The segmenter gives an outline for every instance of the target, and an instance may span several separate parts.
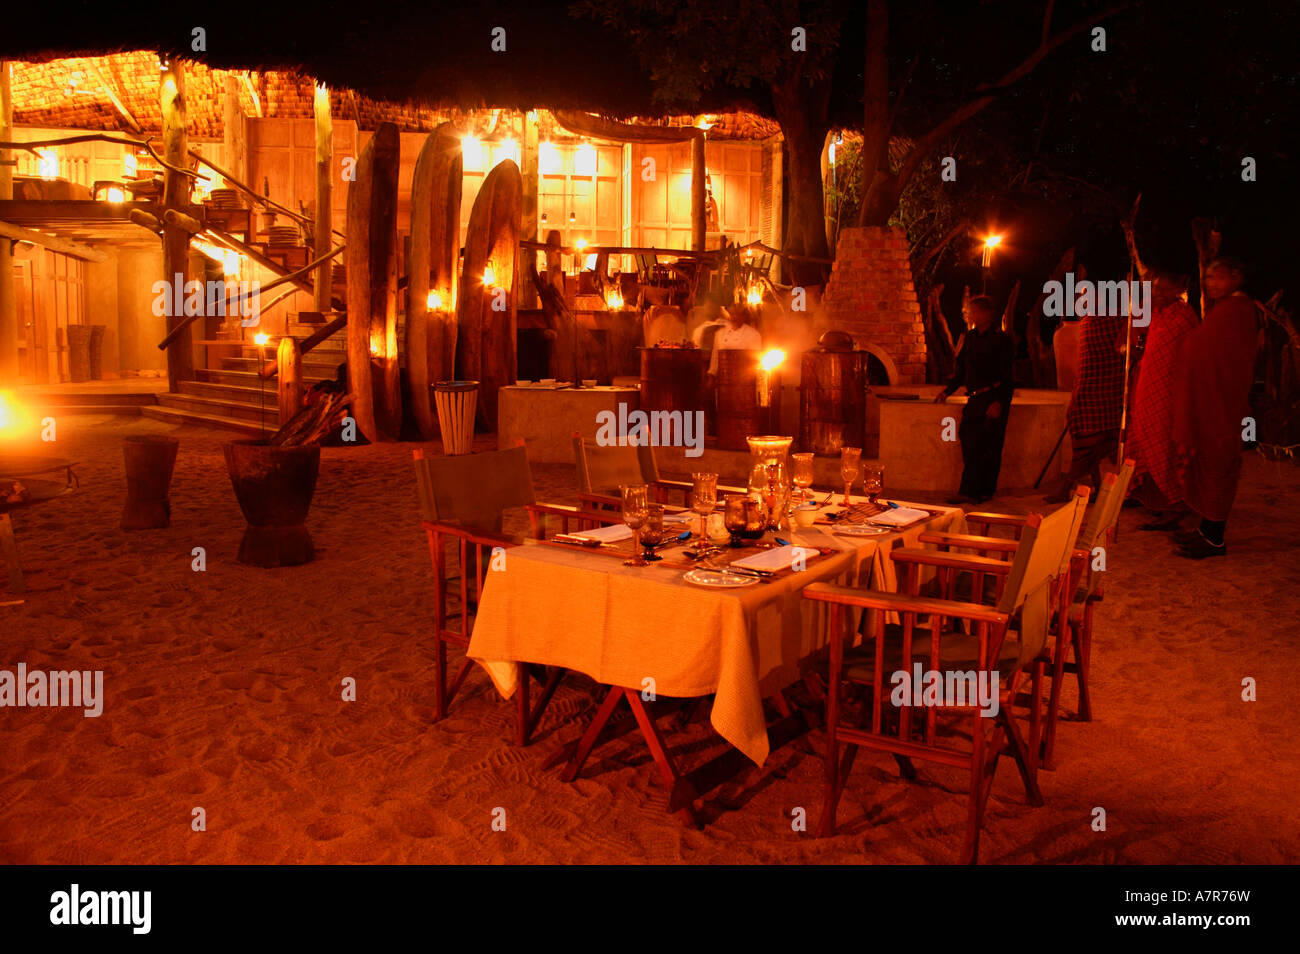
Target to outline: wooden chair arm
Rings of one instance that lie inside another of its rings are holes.
[[[971,512],[966,514],[966,520],[968,524],[976,524],[984,526],[1006,526],[1018,528],[1024,528],[1029,515],[1012,515],[987,512]]]
[[[890,551],[889,556],[895,563],[924,565],[976,572],[983,572],[999,575],[1008,575],[1013,563],[1007,561],[970,555],[966,555],[931,549],[915,548],[900,548]]]
[[[927,532],[919,535],[919,542],[939,545],[1005,553],[1013,553],[1019,548],[1019,541],[1002,537],[996,537],[935,532]]]
[[[420,525],[427,531],[436,531],[441,533],[463,538],[469,542],[485,546],[499,546],[507,548],[518,546],[519,541],[503,535],[447,522],[422,520]]]
[[[862,590],[825,583],[815,583],[804,588],[802,594],[804,598],[827,603],[836,603],[867,609],[897,612],[910,612],[1005,625],[1009,622],[1009,615],[979,604],[899,594],[875,590]]]

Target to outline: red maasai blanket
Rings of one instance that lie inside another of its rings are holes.
[[[1082,319],[1078,376],[1067,415],[1069,429],[1072,436],[1093,432],[1119,429],[1123,395],[1125,359],[1118,347],[1123,343],[1125,316],[1089,316]]]
[[[1186,302],[1176,301],[1169,306],[1154,313],[1147,337],[1135,391],[1128,434],[1127,455],[1136,461],[1135,476],[1146,475],[1170,502],[1181,498],[1181,488],[1177,479],[1175,445],[1172,438],[1177,361],[1180,347],[1186,335],[1199,325],[1199,317]]]
[[[1215,303],[1200,326],[1185,336],[1178,360],[1173,437],[1187,460],[1181,496],[1198,515],[1213,521],[1227,520],[1234,499],[1241,466],[1243,419],[1249,412],[1249,396],[1258,348],[1258,331],[1254,303],[1240,291]]]

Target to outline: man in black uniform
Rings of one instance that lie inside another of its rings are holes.
[[[959,344],[954,375],[945,389],[936,398],[936,403],[942,403],[961,386],[966,388],[968,398],[958,431],[962,449],[964,469],[959,492],[949,503],[978,503],[992,499],[996,490],[1008,414],[1014,389],[1013,374],[1014,345],[1010,336],[994,327],[996,316],[993,301],[984,295],[970,300],[964,317],[971,326]]]

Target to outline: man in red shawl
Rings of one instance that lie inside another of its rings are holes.
[[[1177,530],[1181,515],[1186,511],[1176,467],[1177,457],[1172,435],[1174,410],[1174,387],[1176,383],[1179,351],[1185,337],[1199,325],[1199,317],[1182,298],[1186,285],[1184,278],[1157,269],[1152,285],[1153,312],[1134,394],[1127,438],[1127,455],[1135,461],[1135,496],[1147,509],[1160,513],[1163,519],[1143,525],[1142,529]]]
[[[1243,419],[1249,414],[1249,399],[1258,347],[1258,327],[1254,303],[1241,289],[1245,269],[1239,261],[1219,258],[1206,270],[1205,291],[1213,303],[1202,325],[1186,335],[1180,355],[1175,396],[1173,437],[1183,461],[1182,495],[1189,508],[1202,519],[1198,529],[1179,537],[1181,555],[1195,560],[1225,554],[1224,531],[1234,500],[1242,464]]]

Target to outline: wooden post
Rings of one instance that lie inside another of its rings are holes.
[[[234,72],[227,72],[225,78],[225,87],[223,107],[223,141],[222,164],[227,169],[232,170],[232,175],[244,182],[248,180],[246,164],[246,148],[244,134],[244,115],[239,105],[239,96],[240,82]]]
[[[281,339],[277,349],[278,399],[279,421],[282,426],[295,416],[302,407],[302,357],[298,341],[290,336]]]
[[[314,255],[319,256],[330,250],[332,239],[332,186],[331,177],[332,155],[332,127],[329,90],[324,84],[316,83],[314,100],[316,165],[316,206],[314,240]],[[332,263],[324,262],[314,277],[314,310],[323,314],[331,310]]]
[[[18,358],[18,338],[19,334],[17,304],[13,274],[12,254],[13,242],[10,238],[0,237],[0,382],[16,385],[19,373]],[[12,141],[12,110],[11,65],[9,61],[0,61],[0,141]],[[0,150],[0,200],[12,199],[13,166],[8,164],[13,159],[11,150]]]
[[[523,181],[522,228],[521,236],[528,241],[537,241],[539,225],[539,202],[540,188],[538,123],[533,112],[524,112],[521,145],[521,157]],[[529,272],[526,268],[521,273],[521,308],[537,308],[538,294],[529,276]],[[524,252],[525,255],[532,255],[535,260],[535,253]]]
[[[166,62],[160,73],[160,106],[162,119],[163,156],[169,164],[182,168],[188,168],[184,66],[180,60]],[[190,233],[178,223],[163,225],[163,277],[170,288],[180,275],[178,285],[183,289],[188,280]],[[194,379],[191,333],[187,326],[167,348],[169,392],[179,392],[179,382]],[[163,203],[165,209],[179,209],[189,205],[190,181],[188,177],[165,169]],[[170,332],[185,319],[181,300],[171,300],[165,327]]]
[[[692,163],[691,196],[692,247],[696,251],[703,251],[705,247],[706,213],[706,189],[705,132],[701,130],[691,139],[691,157]]]

